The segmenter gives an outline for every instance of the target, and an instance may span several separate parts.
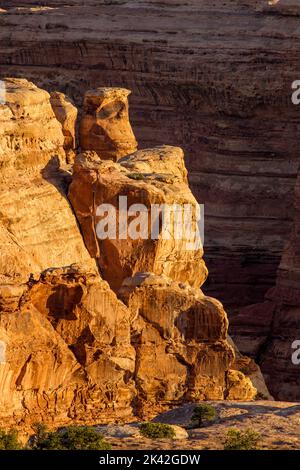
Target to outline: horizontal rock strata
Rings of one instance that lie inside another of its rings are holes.
[[[278,272],[275,286],[268,291],[263,303],[251,305],[241,310],[232,323],[232,334],[241,351],[252,356],[260,365],[272,394],[277,398],[283,400],[289,399],[297,402],[300,398],[300,385],[299,362],[300,339],[299,313],[300,301],[300,259],[299,255],[300,231],[300,177],[298,176],[296,184],[294,200],[295,212],[293,226],[289,240],[284,250]]]

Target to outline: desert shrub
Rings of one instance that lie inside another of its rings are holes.
[[[196,424],[197,426],[201,427],[204,421],[211,421],[215,419],[216,415],[216,411],[213,406],[212,406],[208,404],[200,404],[195,407],[193,411],[193,414],[191,418],[192,422]]]
[[[19,450],[22,448],[21,444],[18,439],[18,431],[14,430],[7,431],[0,429],[0,450]]]
[[[244,431],[240,431],[235,429],[228,430],[224,444],[224,450],[258,450],[258,445],[261,438],[260,434],[252,430],[248,429]]]
[[[255,396],[255,400],[257,401],[262,400],[268,400],[268,397],[261,392],[257,392]]]
[[[175,437],[175,432],[172,426],[166,424],[160,423],[145,422],[141,424],[140,428],[140,432],[144,437],[153,438],[171,438]]]
[[[127,175],[128,177],[129,178],[135,180],[142,180],[146,177],[141,173],[132,173]]]
[[[239,372],[242,372],[246,377],[249,373],[249,367],[245,366],[243,368],[242,366],[239,370]]]
[[[110,450],[111,448],[110,444],[105,441],[104,437],[100,434],[92,427],[85,426],[87,427],[72,426],[53,432],[48,432],[44,425],[36,425],[35,427],[36,433],[32,441],[31,449],[40,450]]]

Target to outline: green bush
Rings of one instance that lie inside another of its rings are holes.
[[[256,401],[263,400],[268,400],[268,397],[262,393],[261,392],[257,392],[255,398]]]
[[[261,439],[261,435],[253,430],[248,429],[244,431],[240,431],[236,429],[230,429],[227,433],[226,438],[224,444],[224,450],[258,450],[258,444]]]
[[[140,428],[140,432],[144,437],[153,438],[171,438],[175,437],[175,430],[169,425],[161,423],[146,422],[141,424]]]
[[[127,175],[128,177],[129,178],[135,180],[142,180],[146,177],[141,173],[132,173]]]
[[[207,404],[200,404],[195,407],[193,411],[193,414],[191,418],[192,422],[194,422],[198,427],[202,427],[203,421],[211,421],[215,419],[216,415],[216,410],[211,405]]]
[[[0,450],[20,450],[22,447],[18,439],[18,432],[15,430],[5,431],[1,429],[0,430]]]
[[[31,448],[37,450],[110,450],[111,448],[110,444],[106,442],[102,435],[97,432],[93,427],[87,427],[72,426],[53,432],[49,432],[44,425],[38,424],[35,428],[36,433],[32,441]]]

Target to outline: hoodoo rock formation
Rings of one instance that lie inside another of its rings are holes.
[[[135,151],[138,146],[129,121],[128,106],[128,96],[131,91],[121,88],[96,88],[98,89],[88,91],[85,95],[83,106],[83,115],[80,126],[80,145],[82,150],[94,150],[103,159],[109,159],[116,160]]]
[[[86,90],[103,86],[124,87],[132,90],[131,115],[134,130],[141,147],[166,144],[184,147],[192,192],[198,201],[205,204],[206,247],[205,257],[210,273],[204,291],[223,300],[227,308],[261,302],[267,290],[274,285],[281,254],[289,233],[292,220],[292,198],[299,165],[299,108],[291,103],[291,84],[300,77],[299,51],[300,47],[299,19],[300,5],[297,0],[280,0],[272,4],[267,0],[121,0],[46,0],[47,8],[37,8],[34,0],[15,2],[2,0],[0,17],[0,75],[26,77],[49,91],[62,90],[80,106]],[[97,139],[103,135],[98,118],[94,118]]]
[[[6,79],[6,103],[0,105],[0,145],[1,167],[0,204],[1,246],[0,283],[0,330],[1,352],[0,375],[0,416],[2,425],[26,427],[37,421],[44,421],[54,425],[63,425],[70,422],[95,423],[123,420],[139,415],[148,416],[154,410],[187,400],[204,399],[254,399],[256,389],[249,378],[238,370],[234,349],[227,338],[228,321],[221,303],[204,295],[199,288],[206,276],[202,248],[195,251],[195,258],[190,257],[177,240],[146,244],[144,240],[137,244],[102,246],[95,237],[96,204],[115,203],[118,195],[127,195],[134,202],[196,203],[188,187],[182,151],[176,148],[164,147],[136,152],[120,159],[118,163],[100,158],[95,151],[81,153],[75,158],[74,171],[67,161],[65,142],[64,122],[72,122],[75,113],[59,122],[51,106],[50,95],[26,80]],[[60,103],[69,102],[65,96]]]

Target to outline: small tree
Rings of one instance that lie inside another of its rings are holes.
[[[47,438],[48,432],[47,427],[45,424],[41,423],[36,423],[33,425],[33,429],[35,432],[34,436],[30,440],[30,447],[33,449],[39,449],[39,448],[43,441]]]
[[[257,401],[262,400],[268,400],[268,397],[261,392],[257,392],[254,399]]]
[[[165,424],[161,423],[145,422],[147,423],[142,423],[140,427],[140,432],[144,437],[153,438],[171,438],[175,437],[175,432],[172,426]]]
[[[18,439],[18,431],[14,430],[7,431],[0,429],[0,450],[19,450],[22,448],[21,444]]]
[[[196,423],[197,423],[198,428],[202,426],[204,420],[211,421],[215,419],[216,415],[216,411],[211,405],[207,404],[201,404],[199,405],[198,405],[194,408],[193,413],[191,420]]]
[[[111,448],[110,444],[106,442],[103,436],[92,427],[86,426],[81,427],[79,426],[72,426],[53,432],[49,432],[43,424],[35,425],[36,434],[33,439],[32,449],[41,450],[110,450]]]
[[[240,431],[235,429],[228,430],[224,444],[224,450],[258,450],[258,444],[261,439],[261,435],[259,433],[252,430],[248,429],[244,431]]]

